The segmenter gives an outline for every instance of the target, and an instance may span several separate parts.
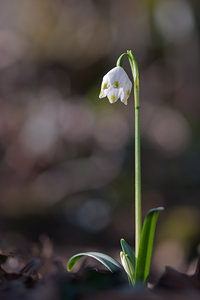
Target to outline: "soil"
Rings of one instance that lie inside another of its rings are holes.
[[[200,257],[195,273],[191,276],[181,273],[171,268],[167,267],[164,273],[159,280],[157,284],[152,288],[145,288],[139,285],[132,288],[128,286],[121,274],[85,268],[84,265],[79,272],[74,274],[66,271],[65,264],[60,260],[51,258],[47,259],[33,258],[22,267],[19,271],[13,272],[8,271],[6,266],[9,259],[16,259],[10,254],[0,254],[0,299],[17,300],[74,300],[79,299],[90,300],[111,299],[120,300],[125,299],[147,300],[174,299],[181,300],[188,299],[195,300],[200,299]]]

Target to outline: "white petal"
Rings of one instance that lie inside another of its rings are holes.
[[[130,93],[132,88],[132,82],[131,81],[127,81],[124,85],[123,87],[126,94],[128,90],[130,95]]]
[[[101,89],[99,96],[100,99],[106,97],[108,92],[108,89]]]
[[[128,76],[122,67],[119,66],[114,68],[106,74],[107,76],[107,78],[106,78],[111,85],[112,85],[116,82],[119,82],[119,87],[123,87],[123,86],[128,84],[132,84]]]
[[[107,95],[108,98],[110,103],[112,104],[116,102],[117,102],[117,101],[120,97],[120,90],[118,89],[110,88]]]
[[[105,75],[103,78],[103,80],[101,86],[101,90],[99,96],[99,98],[103,98],[107,96],[109,85],[110,85],[107,78],[106,77]]]
[[[121,102],[122,102],[126,105],[127,105],[127,101],[128,97],[126,95],[122,100],[121,98]]]
[[[129,98],[131,91],[132,87],[132,83],[131,82],[127,83],[125,86],[124,84],[123,91],[121,99],[122,102],[127,105],[127,99]]]
[[[105,76],[104,75],[103,80],[101,85],[101,89],[105,89],[109,88],[110,83],[109,82],[108,78]]]
[[[127,105],[127,101],[128,97],[125,93],[125,90],[123,89],[121,89],[120,94],[120,98],[121,102],[125,104],[126,105]]]

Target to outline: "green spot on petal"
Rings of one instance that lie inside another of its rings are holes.
[[[104,83],[103,85],[103,89],[107,89],[107,83]]]
[[[119,88],[119,83],[120,82],[116,81],[113,83],[113,87]]]
[[[116,100],[114,99],[116,99],[114,95],[111,95],[110,99],[112,102]]]

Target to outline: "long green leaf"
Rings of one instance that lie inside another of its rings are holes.
[[[67,269],[69,271],[71,271],[74,266],[79,259],[85,256],[91,257],[97,260],[103,264],[105,266],[112,272],[119,271],[123,271],[124,273],[124,270],[121,264],[117,261],[111,257],[105,254],[97,252],[84,252],[75,255],[71,257],[69,261],[68,260]]]
[[[120,242],[122,249],[125,255],[129,255],[128,256],[132,264],[134,270],[135,270],[135,266],[136,262],[134,253],[132,249],[128,243],[123,239],[121,239]]]
[[[165,208],[161,207],[157,207],[159,208],[152,209],[150,210],[145,218],[142,231],[141,236],[138,255],[136,262],[136,267],[135,278],[136,282],[141,282],[145,283],[148,277],[149,273],[151,260],[155,231],[157,219],[159,211],[163,210]]]

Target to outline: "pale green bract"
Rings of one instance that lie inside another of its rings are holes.
[[[126,271],[128,278],[130,284],[134,285],[135,282],[134,277],[134,269],[132,264],[129,258],[129,256],[122,251],[121,250],[120,255],[121,261],[125,271]]]
[[[136,260],[135,255],[132,249],[127,242],[123,239],[121,239],[120,242],[122,250],[125,254],[126,256],[127,254],[129,258],[133,267],[133,268],[135,272]]]

